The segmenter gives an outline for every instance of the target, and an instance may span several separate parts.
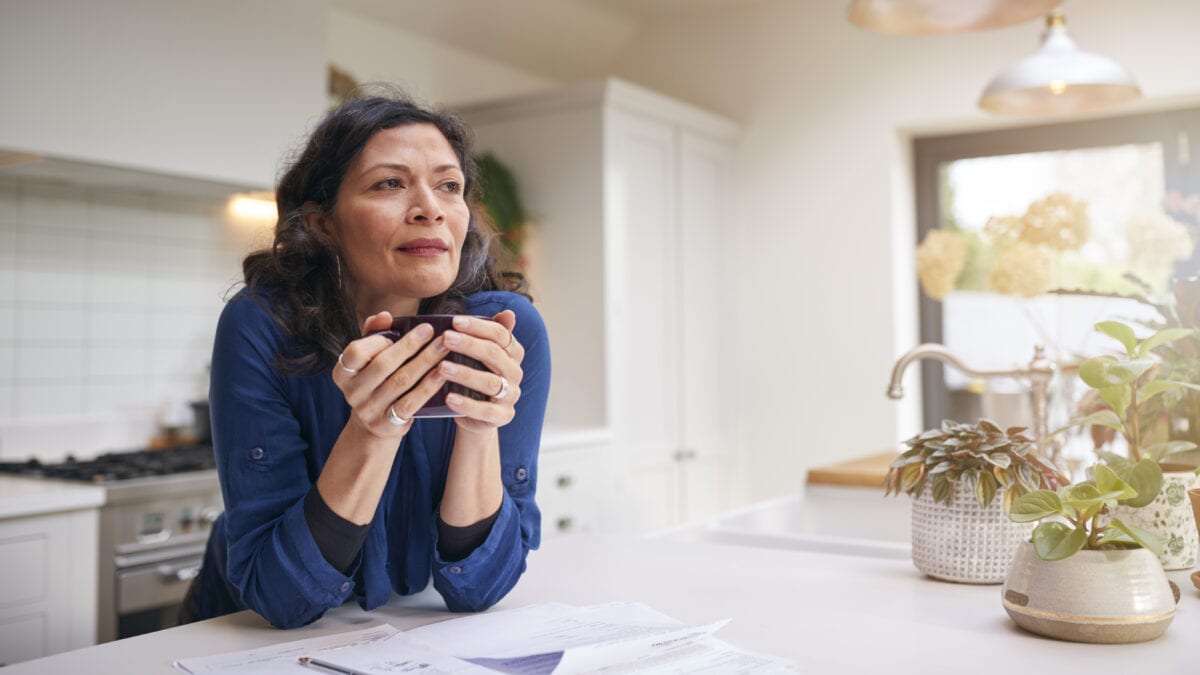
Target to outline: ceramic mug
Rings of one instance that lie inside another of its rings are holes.
[[[1187,491],[1192,505],[1194,521],[1197,531],[1199,537],[1200,535],[1200,488],[1194,488]]]
[[[454,393],[477,400],[487,400],[489,396],[458,384],[447,381],[412,417],[417,418],[441,418],[462,416],[445,405],[447,394]],[[420,315],[394,317],[391,329],[372,333],[387,337],[396,342],[406,333],[422,323],[428,323],[433,327],[434,335],[431,341],[437,339],[446,331],[452,329],[452,322],[455,315],[446,314]],[[480,370],[487,370],[480,361],[451,351],[444,359]]]

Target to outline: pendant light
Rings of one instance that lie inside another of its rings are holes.
[[[854,25],[877,32],[891,34],[943,34],[1003,27],[1042,16],[1059,5],[1062,0],[854,0],[849,7],[849,19]]]
[[[1099,110],[1140,98],[1141,90],[1129,72],[1113,60],[1103,56],[1079,50],[1067,32],[1065,18],[1056,9],[1047,16],[1046,29],[1041,38],[1041,45],[1036,53],[1013,64],[996,76],[986,87],[978,103],[980,108],[995,113],[1030,116],[1059,115]]]

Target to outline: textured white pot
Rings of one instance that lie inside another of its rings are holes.
[[[1173,465],[1163,465],[1164,472],[1162,489],[1154,501],[1142,508],[1117,506],[1111,514],[1123,521],[1153,532],[1162,538],[1163,548],[1159,558],[1165,570],[1187,570],[1196,565],[1200,541],[1187,491],[1200,485],[1200,476],[1195,475],[1193,468]]]
[[[1002,496],[999,492],[988,507],[980,507],[974,496],[962,482],[954,483],[954,495],[949,505],[935,503],[928,485],[920,497],[912,501],[912,560],[917,569],[934,578],[962,583],[997,584],[1003,581],[1015,551],[1020,543],[1029,540],[1034,524],[1015,523],[1009,520],[1002,510]]]
[[[1017,549],[1002,590],[1002,602],[1009,616],[1021,627],[1035,633],[1062,640],[1096,643],[1127,643],[1151,640],[1163,634],[1174,617],[1178,589],[1173,589],[1155,555],[1146,549],[1103,551],[1083,550],[1063,560],[1045,562],[1038,557],[1031,543],[1023,542]]]

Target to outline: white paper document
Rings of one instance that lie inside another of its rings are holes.
[[[539,675],[603,672],[608,673],[758,673],[793,672],[790,662],[739,650],[712,636],[729,620],[700,625],[685,625],[640,603],[616,603],[583,607],[552,603],[452,619],[402,632],[386,624],[326,637],[295,641],[261,649],[176,661],[176,667],[188,673],[332,673],[324,668],[300,665],[300,656],[317,659],[351,673],[505,673]]]

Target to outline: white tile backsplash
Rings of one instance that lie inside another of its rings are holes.
[[[87,305],[86,290],[90,275],[85,270],[36,266],[22,264],[18,271],[17,288],[17,304],[24,306],[64,306],[82,309]]]
[[[86,350],[69,346],[45,346],[23,344],[16,347],[16,385],[22,389],[26,385],[32,385],[77,383],[86,379],[85,364]]]
[[[0,457],[14,449],[3,436],[7,428],[38,429],[46,425],[57,428],[74,415],[87,414],[98,420],[119,420],[135,414],[144,426],[146,415],[170,400],[190,400],[204,396],[213,335],[226,292],[240,277],[241,252],[223,220],[223,203],[181,200],[130,193],[110,193],[39,182],[0,181]],[[69,434],[44,446],[80,447],[85,441]]]
[[[18,199],[18,220],[25,227],[31,227],[88,231],[88,204],[85,191],[79,188],[52,184],[30,182],[21,184]]]
[[[84,345],[88,339],[89,329],[89,321],[85,312],[70,308],[53,308],[17,305],[15,310],[16,322],[16,343],[30,343],[45,342],[58,344],[67,343],[78,346]]]

